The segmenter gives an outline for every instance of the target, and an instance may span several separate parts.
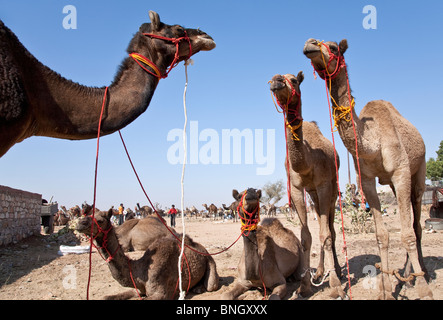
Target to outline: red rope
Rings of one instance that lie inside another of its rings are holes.
[[[341,216],[342,229],[343,243],[344,241],[343,248],[343,253],[345,254],[345,258],[347,267],[347,273],[349,289],[349,294],[351,301],[352,299],[350,273],[348,257],[347,250],[347,245],[345,235],[344,222],[344,218],[342,204],[340,188],[339,177],[338,165],[337,154],[335,146],[335,140],[333,128],[333,124],[331,106],[330,104],[329,93],[327,85],[327,80],[325,80],[328,101],[330,120],[332,140],[333,144],[336,173],[337,185],[339,201],[340,212]]]
[[[92,212],[91,235],[90,239],[89,262],[89,266],[87,288],[87,295],[86,297],[89,301],[89,292],[91,280],[92,268],[92,248],[95,247],[99,250],[98,246],[94,246],[93,240],[97,238],[92,236],[93,232],[94,224],[95,223],[98,229],[97,236],[101,231],[104,235],[104,240],[102,248],[107,252],[109,256],[106,260],[106,262],[110,262],[120,248],[119,245],[114,253],[109,252],[106,245],[107,241],[107,236],[109,232],[112,228],[112,225],[108,230],[104,230],[100,227],[95,218],[95,208],[96,204],[97,184],[98,164],[99,154],[99,146],[101,127],[105,104],[107,99],[108,87],[106,87],[105,92],[103,98],[101,111],[99,119],[97,138],[96,158],[95,167],[94,183],[93,200]],[[131,268],[130,261],[127,257],[130,274],[131,279],[135,289],[140,299],[141,299],[140,295],[138,291],[133,278]],[[100,251],[98,250],[99,254],[101,255]]]
[[[150,199],[143,185],[142,181],[141,181],[130,156],[122,135],[120,131],[118,131],[124,148],[128,159],[135,175],[138,182],[146,198],[160,221],[167,229],[176,239],[176,240],[181,242],[181,239],[168,227],[166,223],[157,211]],[[243,233],[243,231],[238,237],[231,245],[224,249],[220,251],[213,253],[209,253],[201,252],[185,244],[185,247],[199,254],[208,256],[217,255],[222,253],[228,250],[239,240]]]
[[[287,130],[287,126],[292,124],[296,120],[302,121],[301,112],[300,113],[301,105],[301,94],[296,91],[290,80],[283,76],[286,82],[290,84],[291,90],[291,97],[289,95],[285,106],[282,104],[275,93],[272,93],[276,100],[278,105],[281,109],[284,116],[283,118],[284,122],[284,128],[286,148],[286,158],[287,180],[287,184],[288,204],[289,208],[292,208],[291,193],[290,170],[289,158],[288,143]],[[294,111],[289,112],[289,104],[292,100],[292,99],[296,94],[299,99],[298,103]],[[290,113],[295,115],[294,119],[290,123],[288,120],[288,114]]]
[[[94,182],[93,201],[92,218],[94,221],[96,198],[97,176],[98,169],[99,147],[101,125],[108,89],[108,87],[106,87],[102,103],[101,113],[100,114],[98,126],[97,141],[96,154],[95,171]],[[92,258],[93,238],[92,236],[93,232],[93,228],[94,224],[91,222],[91,237],[90,241],[89,262],[88,282],[87,285],[87,300],[89,300],[89,292],[90,284],[92,269]]]
[[[343,252],[345,256],[349,289],[349,296],[352,301],[352,296],[350,274],[348,257],[347,250],[347,245],[345,236],[344,223],[344,218],[343,214],[341,196],[339,179],[338,164],[337,155],[335,146],[335,142],[332,115],[332,110],[330,101],[329,92],[328,81],[330,81],[337,76],[342,68],[345,68],[346,76],[348,78],[345,61],[343,55],[336,55],[331,52],[328,46],[321,42],[321,45],[325,46],[329,53],[329,59],[327,64],[324,70],[320,71],[314,68],[315,71],[317,71],[321,78],[325,80],[325,84],[330,120],[332,140],[334,152],[334,156],[336,171],[337,186],[338,190],[339,204],[340,209],[342,226],[343,246]],[[329,74],[328,68],[333,59],[337,60],[336,68],[332,74]],[[357,144],[356,132],[354,128],[354,133],[356,142]],[[351,108],[351,103],[350,92],[349,95],[349,102]],[[349,80],[348,82],[348,93],[349,91]],[[351,113],[351,120],[352,118],[352,111]],[[358,161],[358,155],[357,157],[357,163]],[[361,179],[360,184],[361,186]]]

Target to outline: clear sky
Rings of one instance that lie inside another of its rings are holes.
[[[202,203],[230,204],[232,189],[259,188],[266,183],[286,179],[284,167],[285,145],[282,115],[276,112],[270,94],[268,81],[276,74],[305,72],[305,79],[301,86],[304,120],[317,121],[325,137],[332,140],[324,82],[319,78],[315,81],[309,60],[302,54],[303,43],[309,38],[339,41],[346,37],[349,45],[346,57],[357,113],[371,100],[382,99],[390,101],[422,134],[427,150],[427,159],[434,156],[443,137],[441,130],[443,80],[442,45],[443,23],[441,17],[443,1],[324,1],[286,0],[264,1],[195,1],[144,1],[0,0],[0,17],[37,59],[65,77],[86,86],[105,86],[110,84],[120,63],[126,55],[126,48],[132,36],[142,23],[149,22],[148,10],[158,11],[162,22],[200,29],[213,36],[217,46],[212,52],[201,52],[193,57],[195,64],[188,68],[189,81],[187,96],[188,122],[188,147],[192,143],[194,148],[187,157],[195,163],[187,165],[185,176],[185,205],[203,209]],[[147,111],[122,131],[131,156],[151,200],[167,207],[180,204],[180,182],[182,167],[176,160],[177,135],[184,125],[183,94],[185,79],[184,67],[182,62],[167,78],[161,81]],[[92,202],[96,140],[72,141],[41,137],[32,137],[14,146],[0,160],[0,184],[41,194],[69,208],[84,201]],[[124,203],[126,207],[134,207],[137,202],[144,206],[147,202],[133,174],[117,133],[101,138],[97,193],[97,207],[104,209]],[[223,135],[236,129],[252,138],[253,147],[242,145],[242,150],[252,150],[252,155],[236,154],[232,146],[231,157],[226,156],[227,145],[223,146]],[[340,180],[343,188],[347,180],[347,156],[339,135],[335,134],[336,147],[341,159]],[[63,7],[73,4],[77,13],[77,29],[65,29]],[[365,29],[362,22],[368,14],[362,11],[367,4],[376,7],[376,29]],[[351,163],[352,180],[356,176]],[[194,134],[190,138],[191,123]]]

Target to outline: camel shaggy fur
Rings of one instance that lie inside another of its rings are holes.
[[[88,87],[80,85],[64,78],[41,63],[22,45],[13,32],[0,20],[0,158],[14,145],[32,136],[42,136],[73,140],[91,139],[97,137],[98,124],[105,88]],[[178,53],[178,62],[184,60],[200,51],[211,50],[215,47],[215,43],[210,36],[197,29],[185,29],[178,25],[168,25],[161,22],[158,14],[150,10],[149,15],[151,23],[143,23],[130,42],[127,50],[129,54],[135,53],[145,56],[155,64],[163,76]],[[129,55],[121,65],[108,91],[103,120],[101,126],[101,135],[107,135],[123,128],[133,121],[147,109],[159,81],[158,77],[147,72]],[[152,35],[173,38],[189,37],[189,41],[181,41],[177,46],[171,41],[167,41],[152,37]]]

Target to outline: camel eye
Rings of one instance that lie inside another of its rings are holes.
[[[183,35],[184,33],[184,28],[180,27],[176,27],[178,28],[176,30],[179,35]]]

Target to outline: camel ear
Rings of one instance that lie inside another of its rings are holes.
[[[160,19],[158,13],[157,13],[153,11],[149,11],[149,17],[151,21],[151,25],[152,31],[155,31],[160,29]]]
[[[239,200],[240,200],[241,197],[239,197],[239,192],[235,189],[233,189],[232,194],[234,198],[234,199]]]
[[[297,80],[300,85],[302,83],[304,79],[304,75],[302,71],[300,71],[297,76]]]
[[[340,53],[343,54],[345,53],[348,48],[348,44],[346,39],[344,39],[340,41],[339,45]]]
[[[113,214],[113,207],[112,207],[108,210],[107,217],[108,219],[112,219],[111,218]]]
[[[262,195],[261,189],[260,189],[256,191],[257,196],[258,194],[258,199],[260,199]]]

